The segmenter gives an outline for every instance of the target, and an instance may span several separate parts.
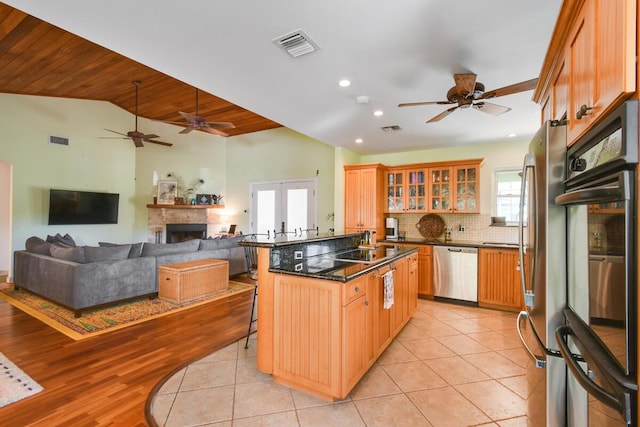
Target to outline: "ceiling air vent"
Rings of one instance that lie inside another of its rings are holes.
[[[57,136],[53,135],[49,135],[49,143],[68,146],[69,144],[69,138],[65,137]]]
[[[381,128],[385,133],[389,133],[398,132],[402,131],[402,128],[398,125],[392,125],[390,126],[385,126]]]
[[[315,51],[319,49],[319,47],[305,32],[299,29],[276,38],[272,42],[287,52],[291,56],[295,58]]]

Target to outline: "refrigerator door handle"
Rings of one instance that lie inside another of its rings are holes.
[[[546,368],[546,361],[535,354],[529,346],[523,336],[520,324],[523,319],[529,322],[529,315],[527,311],[521,311],[517,317],[516,325],[517,331],[519,338],[523,345],[525,349],[533,360],[536,368]]]
[[[528,178],[528,169],[531,169],[535,178],[535,158],[530,152],[524,157],[522,173],[522,181],[520,198],[519,233],[519,254],[520,278],[525,307],[534,307],[535,294],[532,289],[527,289],[526,284],[526,265],[524,261],[525,250],[524,245],[524,219],[525,195]],[[535,218],[529,218],[530,226],[534,227],[535,236],[534,247],[537,248],[537,216],[533,217]],[[534,251],[534,257],[532,260],[531,270],[535,276],[535,249]],[[535,203],[536,198],[536,184],[534,178],[534,195],[529,199]],[[536,216],[537,214],[537,208],[535,208],[529,211],[533,211]]]

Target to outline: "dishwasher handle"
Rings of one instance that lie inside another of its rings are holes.
[[[455,252],[459,253],[462,252],[462,249],[458,249],[460,248],[456,249],[448,248],[447,250],[450,252]]]

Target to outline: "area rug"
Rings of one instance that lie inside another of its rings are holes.
[[[0,407],[2,407],[40,392],[44,389],[0,352]]]
[[[147,297],[128,301],[93,310],[83,311],[81,318],[75,318],[74,312],[30,292],[22,289],[4,288],[0,290],[0,298],[75,340],[79,340],[126,327],[210,302],[236,294],[254,290],[254,285],[229,280],[229,287],[225,290],[219,291],[209,297],[199,299],[183,305],[179,305],[157,298],[152,300]]]

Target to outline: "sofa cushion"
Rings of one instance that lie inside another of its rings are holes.
[[[200,243],[200,239],[195,239],[177,243],[156,244],[150,243],[144,243],[142,250],[142,256],[156,256],[187,252],[193,252],[198,250]]]
[[[85,263],[108,261],[117,261],[127,259],[131,249],[131,245],[119,245],[117,246],[100,246],[98,247],[84,246]]]
[[[70,246],[64,245],[60,243],[53,243],[50,248],[51,256],[55,258],[71,261],[79,263],[85,263],[85,258],[84,251],[83,247],[74,246]]]
[[[76,244],[74,240],[68,233],[63,236],[59,233],[58,233],[54,236],[52,236],[48,235],[46,241],[50,243],[61,243],[67,246],[76,246]]]
[[[142,249],[143,243],[141,242],[129,244],[120,244],[105,242],[98,242],[100,247],[107,247],[126,246],[130,246],[130,250],[127,258],[136,258],[141,256]]]
[[[199,250],[209,250],[224,249],[236,247],[238,243],[242,238],[241,236],[235,236],[233,237],[221,237],[202,239],[200,242]]]
[[[51,255],[50,251],[50,247],[52,244],[36,236],[32,236],[26,240],[25,247],[28,252],[30,252],[45,255]]]

